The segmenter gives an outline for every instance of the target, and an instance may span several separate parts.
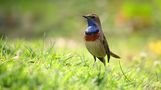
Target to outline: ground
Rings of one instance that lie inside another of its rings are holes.
[[[59,47],[60,41],[57,46],[54,41],[53,43],[47,40],[1,40],[0,43],[0,90],[6,90],[10,89],[15,90],[34,90],[40,89],[44,90],[45,89],[50,90],[57,89],[80,90],[78,89],[85,90],[92,90],[90,89],[99,90],[108,90],[106,89],[115,90],[117,89],[124,90],[130,89],[135,90],[140,90],[144,89],[153,90],[157,90],[161,89],[161,65],[160,57],[156,55],[151,54],[148,50],[147,43],[143,42],[138,44],[137,42],[138,38],[122,39],[120,43],[114,38],[116,40],[109,40],[111,48],[113,51],[121,56],[121,59],[117,59],[111,58],[110,63],[107,64],[106,69],[103,65],[98,59],[96,63],[93,67],[94,61],[92,56],[88,52],[83,44],[74,44],[73,49],[69,47]],[[146,41],[143,39],[139,38],[139,40]],[[74,43],[74,41],[71,42]]]

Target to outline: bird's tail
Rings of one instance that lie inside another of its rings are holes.
[[[110,52],[110,55],[115,58],[119,58],[121,57],[117,55],[112,52]]]

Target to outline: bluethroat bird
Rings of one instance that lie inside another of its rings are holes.
[[[110,57],[111,56],[116,58],[120,58],[120,57],[112,52],[111,51],[109,48],[106,38],[102,30],[101,23],[99,17],[95,14],[88,14],[90,15],[86,15],[82,17],[86,18],[88,25],[87,29],[85,31],[84,40],[85,38],[85,43],[86,47],[91,54],[92,54],[94,58],[94,62],[96,61],[96,57],[97,58],[106,66],[105,56],[107,55],[107,59],[109,63]]]

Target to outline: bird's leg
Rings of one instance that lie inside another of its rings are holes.
[[[94,62],[93,66],[95,66],[96,62],[96,58],[97,57],[93,56],[94,58]]]
[[[106,64],[105,66],[105,72],[109,71],[108,70],[108,68]]]
[[[104,58],[98,58],[104,65],[106,68],[106,63]]]

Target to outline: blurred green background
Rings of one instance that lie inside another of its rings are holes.
[[[123,36],[138,32],[139,31],[145,31],[142,33],[150,35],[155,33],[156,34],[160,34],[161,30],[160,31],[161,20],[160,15],[161,17],[161,4],[160,0],[150,0],[146,1],[146,0],[142,1],[138,0],[121,0],[123,1],[115,0],[100,0],[102,1],[96,0],[89,1],[85,0],[71,0],[67,1],[63,0],[49,0],[45,1],[41,0],[33,0],[35,1],[30,0],[26,1],[20,0],[15,1],[11,0],[9,1],[1,0],[0,5],[0,34],[8,37],[17,38],[37,38],[41,37],[45,34],[50,37],[76,37],[80,36],[79,39],[85,28],[86,27],[84,19],[83,20],[82,15],[91,13],[95,13],[99,15],[101,19],[103,27],[103,29],[107,35],[116,36]]]
[[[84,31],[87,27],[86,22],[82,16],[91,13],[96,13],[100,17],[102,24],[103,30],[109,42],[113,44],[109,45],[113,48],[117,47],[116,44],[121,43],[127,45],[127,46],[132,45],[135,51],[135,47],[138,46],[136,49],[140,50],[140,48],[145,47],[149,47],[149,43],[153,41],[160,41],[161,29],[161,4],[160,0],[146,0],[142,1],[138,0],[120,0],[122,1],[114,0],[91,0],[88,1],[84,0],[71,0],[67,1],[61,0],[52,0],[42,1],[44,0],[36,1],[38,0],[33,1],[29,0],[30,1],[20,0],[14,1],[12,0],[8,1],[2,0],[0,4],[0,33],[1,37],[6,37],[10,40],[15,39],[27,39],[32,40],[45,38],[49,39],[53,39],[54,41],[58,42],[58,46],[64,46],[68,45],[69,47],[73,47],[73,45],[83,44],[83,37]],[[70,43],[68,44],[65,43]]]
[[[113,90],[128,90],[126,89],[139,90],[159,90],[161,87],[161,0],[0,0],[0,76],[0,90],[12,89],[15,90],[35,90],[39,89],[46,90],[50,89],[71,90],[105,90],[110,87]],[[120,60],[117,59],[111,58],[110,63],[106,65],[109,70],[105,71],[101,62],[97,61],[98,68],[93,66],[93,58],[85,47],[83,40],[84,36],[84,31],[87,26],[86,21],[82,16],[91,13],[96,13],[100,18],[102,23],[102,27],[109,44],[110,48],[114,53],[118,54],[121,58]],[[123,69],[121,72],[121,66],[119,66],[119,60],[121,63]],[[108,73],[107,75],[103,73]]]
[[[161,1],[159,0],[139,1],[141,0],[121,0],[123,1],[115,0],[100,0],[102,1],[96,0],[91,1],[83,0],[71,0],[67,1],[61,0],[49,0],[45,1],[41,0],[37,0],[31,1],[33,0],[26,1],[20,0],[14,1],[12,0],[8,1],[2,0],[0,4],[0,33],[1,37],[5,37],[9,40],[17,40],[21,39],[32,40],[42,40],[45,38],[46,41],[51,41],[56,42],[56,46],[63,47],[68,47],[72,48],[83,45],[83,37],[84,31],[87,27],[85,19],[81,16],[91,13],[96,13],[100,17],[102,24],[103,30],[106,36],[111,48],[114,49],[119,46],[125,48],[120,48],[119,51],[127,56],[127,52],[129,54],[131,50],[131,53],[136,54],[136,52],[134,51],[141,52],[140,49],[146,48],[145,50],[150,48],[153,52],[157,52],[161,50],[157,48],[157,43],[160,43],[161,27]],[[129,48],[130,50],[125,50]]]

